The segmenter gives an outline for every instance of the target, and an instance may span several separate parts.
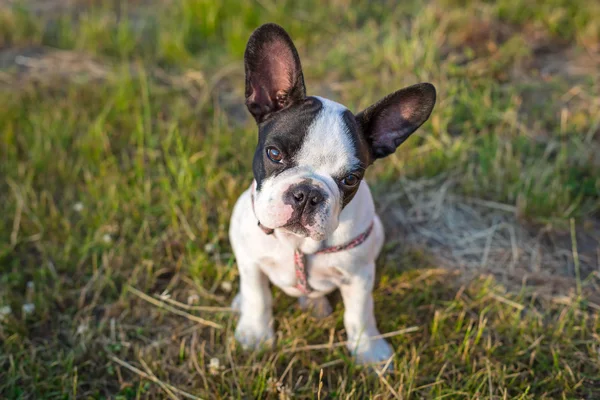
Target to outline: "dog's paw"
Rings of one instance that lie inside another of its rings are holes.
[[[299,305],[302,310],[311,312],[312,315],[317,318],[324,318],[330,315],[333,310],[331,304],[325,296],[317,298],[309,298],[305,296],[301,296],[298,301]]]
[[[273,330],[268,323],[264,324],[261,324],[256,321],[248,321],[241,318],[235,330],[235,338],[245,350],[251,350],[258,349],[262,347],[271,347],[274,343],[275,335]]]
[[[357,363],[365,365],[371,365],[378,370],[381,370],[388,362],[393,355],[393,350],[389,343],[383,339],[374,339],[376,340],[371,340],[365,345],[355,349],[351,349],[354,353]],[[393,369],[392,361],[390,361],[385,372],[391,372]]]

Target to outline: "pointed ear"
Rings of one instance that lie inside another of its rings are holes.
[[[245,85],[246,106],[255,119],[257,123],[262,122],[275,112],[285,108],[295,102],[302,100],[306,94],[301,65],[297,51],[290,37],[283,28],[275,24],[265,24],[254,31],[248,42],[245,53],[245,70],[246,76]]]
[[[428,83],[421,83],[394,92],[363,111],[355,117],[361,127],[371,147],[371,152],[374,158],[382,158],[388,156],[428,119],[433,109],[436,99],[436,91],[434,86]]]

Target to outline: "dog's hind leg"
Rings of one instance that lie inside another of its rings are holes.
[[[316,298],[309,298],[305,296],[301,296],[298,301],[299,305],[302,310],[311,312],[312,315],[317,318],[324,318],[330,315],[333,310],[331,305],[328,299],[324,296]]]

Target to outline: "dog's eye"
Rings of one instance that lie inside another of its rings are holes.
[[[350,174],[348,175],[341,180],[342,184],[349,187],[352,187],[358,184],[359,180],[359,179],[356,175],[352,174]]]
[[[280,163],[283,159],[283,155],[282,154],[279,150],[274,147],[268,147],[266,151],[267,151],[267,155],[270,160],[276,163]]]

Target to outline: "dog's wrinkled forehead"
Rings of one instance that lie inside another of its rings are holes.
[[[280,112],[277,116],[262,123],[259,128],[259,141],[254,160],[254,173],[259,188],[265,179],[276,176],[287,170],[298,167],[316,174],[329,176],[337,181],[349,173],[357,171],[362,172],[369,162],[369,151],[354,116],[346,107],[333,101],[319,97],[307,97],[304,101]],[[285,161],[280,165],[269,162],[265,150],[273,146],[282,152]]]

